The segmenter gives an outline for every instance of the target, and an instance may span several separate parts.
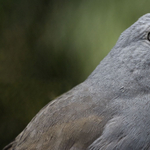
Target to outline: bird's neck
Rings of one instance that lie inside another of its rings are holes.
[[[100,62],[100,63],[88,78],[87,81],[87,83],[91,85],[91,88],[95,89],[94,93],[95,92],[105,96],[103,97],[115,97],[121,94],[121,95],[125,95],[129,97],[133,96],[140,92],[145,92],[144,88],[137,82],[135,77],[133,73],[129,70],[124,62],[121,62],[121,60],[110,53]]]

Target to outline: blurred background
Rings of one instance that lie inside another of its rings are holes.
[[[150,12],[150,1],[146,0],[136,0],[138,1],[128,0],[124,1],[118,0],[62,0],[0,0],[0,149],[14,139],[25,127],[33,117],[43,106],[56,97],[61,94],[72,88],[72,87],[85,80],[88,76],[111,49],[115,44],[120,34],[140,17],[146,13]]]

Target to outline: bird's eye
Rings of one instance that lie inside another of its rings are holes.
[[[150,41],[150,31],[147,36],[148,41]]]

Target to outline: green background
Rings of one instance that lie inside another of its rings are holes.
[[[32,0],[0,0],[0,149],[11,141],[21,132],[36,113],[46,104],[51,100],[70,89],[74,86],[83,81],[84,81],[99,63],[107,54],[115,44],[120,34],[140,17],[146,13],[150,12],[150,1],[146,0],[135,0],[81,0]]]

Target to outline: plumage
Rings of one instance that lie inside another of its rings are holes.
[[[4,148],[4,150],[86,150],[144,150],[150,150],[150,72],[150,42],[148,38],[148,35],[150,31],[150,13],[143,16],[136,22],[122,33],[114,47],[110,52],[100,63],[88,78],[83,82],[54,100],[41,109],[39,113],[35,116],[27,126],[15,139],[11,144]]]

